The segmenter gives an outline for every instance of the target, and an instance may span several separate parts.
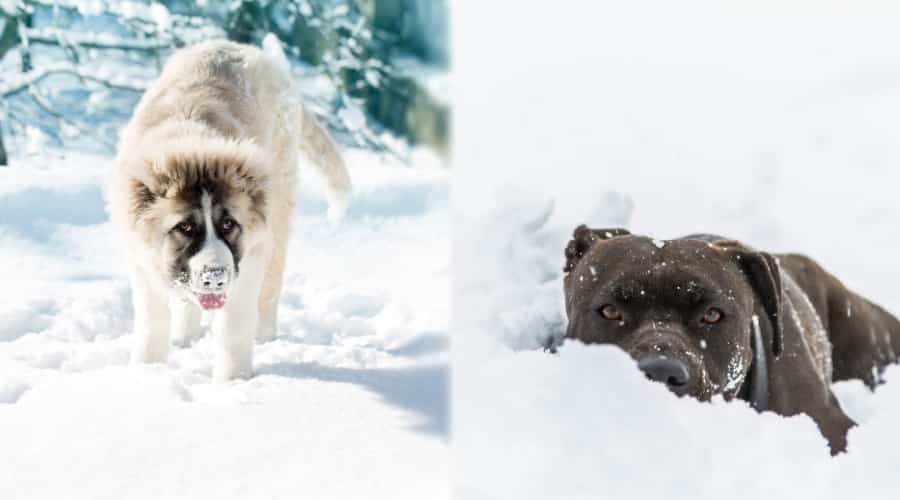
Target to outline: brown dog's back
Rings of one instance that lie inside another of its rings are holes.
[[[897,361],[896,353],[900,352],[900,321],[882,308],[847,289],[842,283],[813,260],[800,254],[777,255],[783,271],[789,274],[806,294],[824,324],[832,346],[833,381],[861,379],[871,388],[878,384],[880,371],[887,365]]]

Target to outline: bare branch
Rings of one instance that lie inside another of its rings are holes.
[[[21,75],[15,80],[4,86],[0,86],[0,97],[9,97],[22,91],[49,76],[60,74],[67,74],[103,85],[109,88],[137,92],[146,91],[147,83],[139,80],[112,76],[104,71],[95,71],[73,65],[69,63],[58,63],[43,66],[39,69]]]
[[[90,134],[85,134],[85,131],[75,122],[66,118],[60,113],[54,110],[51,104],[44,99],[40,94],[39,89],[33,85],[28,88],[29,94],[37,105],[47,113],[56,118],[60,122],[78,130],[80,134],[87,135],[111,150],[116,149],[113,143],[106,140],[101,136]]]
[[[107,14],[115,16],[123,20],[135,21],[152,26],[157,26],[157,21],[151,12],[149,4],[134,2],[103,2],[102,9],[93,14]],[[91,9],[84,9],[84,0],[24,0],[26,5],[57,9],[62,9],[68,11],[76,11],[85,16],[92,14]],[[200,27],[204,25],[206,21],[200,17],[175,14],[169,13],[169,20],[174,25]]]
[[[3,140],[3,131],[1,126],[0,128],[0,166],[7,166],[8,162],[7,155]]]
[[[71,33],[57,28],[49,27],[40,29],[25,29],[27,35],[32,43],[65,46],[77,46],[85,48],[110,49],[116,49],[128,51],[140,51],[153,52],[171,47],[169,43],[159,40],[145,40],[120,38],[106,33],[94,34]]]

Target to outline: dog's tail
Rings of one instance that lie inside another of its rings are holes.
[[[339,222],[345,213],[352,188],[350,177],[340,152],[327,132],[318,121],[313,113],[303,106],[301,118],[300,136],[300,150],[317,169],[326,183],[326,194],[329,202],[328,217],[332,222]]]
[[[318,121],[313,113],[301,104],[300,123],[300,151],[317,169],[326,183],[326,194],[329,202],[328,217],[333,223],[340,222],[346,210],[350,193],[352,189],[351,180],[340,152],[327,132]],[[262,49],[265,55],[282,71],[286,78],[290,81],[290,71],[289,64],[279,40],[274,34],[270,33],[263,38]]]

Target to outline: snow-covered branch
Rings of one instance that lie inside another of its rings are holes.
[[[105,33],[75,33],[53,27],[46,27],[38,29],[25,29],[24,31],[31,43],[59,45],[64,46],[77,46],[85,48],[110,49],[116,49],[128,51],[156,51],[171,47],[170,43],[155,39],[128,39]]]
[[[53,106],[43,97],[35,86],[30,86],[28,92],[34,101],[43,111],[57,119],[60,124],[71,130],[77,131],[78,135],[88,135],[105,147],[111,150],[115,149],[115,144],[109,141],[100,135],[92,134],[85,134],[85,130],[76,122],[68,119],[61,113],[55,110]]]
[[[104,69],[94,70],[82,66],[78,66],[68,63],[56,63],[43,66],[39,69],[19,75],[7,84],[0,87],[0,97],[8,97],[18,93],[52,75],[67,74],[85,80],[97,83],[109,88],[137,92],[143,92],[147,86],[146,82],[138,79],[112,75]]]

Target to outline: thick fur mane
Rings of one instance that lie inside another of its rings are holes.
[[[118,182],[125,182],[125,188],[119,191],[126,196],[121,201],[120,213],[127,214],[129,226],[135,229],[160,220],[164,215],[174,212],[192,194],[202,189],[229,204],[233,210],[242,214],[242,224],[256,226],[268,220],[269,157],[250,140],[234,140],[217,137],[195,137],[163,140],[157,141],[145,141],[142,148],[145,154],[131,154],[127,161],[119,161]],[[110,200],[111,206],[117,200]]]

